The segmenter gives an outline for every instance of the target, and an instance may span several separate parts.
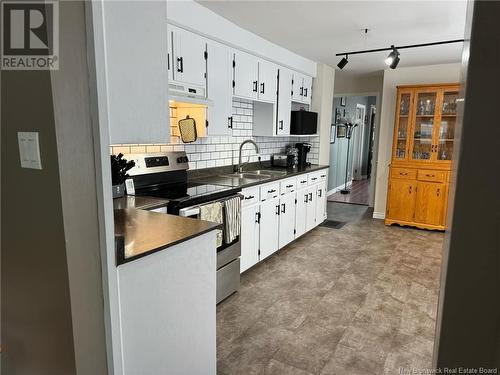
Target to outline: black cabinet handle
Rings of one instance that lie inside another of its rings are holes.
[[[270,190],[268,190],[268,193],[273,193],[277,191],[274,189]]]
[[[282,211],[280,212],[285,213],[286,211],[286,206],[284,202],[282,205]]]
[[[276,206],[276,215],[280,215],[280,208],[279,204],[277,205]]]
[[[177,71],[179,72],[183,72],[183,57],[178,57],[177,60]]]
[[[257,86],[258,88],[258,81],[253,81],[253,92],[257,92],[258,91]]]
[[[229,116],[231,117],[228,117],[228,128],[232,129],[233,127],[233,116]]]
[[[313,200],[313,196],[312,193],[313,192],[309,193],[309,201],[312,201]]]
[[[280,130],[283,130],[284,126],[284,121],[282,120],[280,120],[279,123],[280,124],[279,127]]]
[[[169,70],[171,69],[170,64],[170,53],[168,53],[167,56],[167,69]]]
[[[319,189],[318,192],[318,197],[322,197],[322,189]]]
[[[305,194],[305,198],[304,203],[307,203],[308,201],[308,194]]]
[[[304,96],[304,87],[301,87],[300,90],[300,96]]]
[[[308,88],[304,88],[304,96],[307,97],[308,95]]]
[[[255,221],[256,223],[260,223],[261,213],[259,212],[256,213],[256,217]]]
[[[261,89],[260,93],[263,94],[264,94],[265,90],[265,84],[263,81],[261,84]]]
[[[292,185],[286,185],[286,188],[290,188],[294,186]]]
[[[318,178],[314,177],[310,179],[312,180],[313,181],[314,181]]]
[[[301,182],[302,184],[308,182],[306,180],[302,180]]]
[[[248,196],[243,199],[248,200],[255,198],[253,195],[249,195],[251,196]]]

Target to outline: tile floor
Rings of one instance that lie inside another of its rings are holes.
[[[362,213],[340,229],[318,227],[244,274],[240,291],[217,306],[218,374],[326,374],[331,375],[398,374],[401,367],[430,367],[431,363],[438,290],[443,233],[383,226],[382,221],[369,219],[369,215]]]

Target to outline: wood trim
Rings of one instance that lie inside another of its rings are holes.
[[[447,229],[446,226],[434,225],[419,223],[413,222],[409,222],[397,220],[387,219],[387,217],[384,221],[384,224],[388,226],[395,224],[397,224],[403,226],[415,227],[421,229],[427,229],[432,230],[443,231]]]
[[[417,88],[426,87],[436,87],[455,86],[459,86],[459,83],[455,83],[457,82],[453,83],[435,83],[423,84],[419,84],[413,85],[415,84],[405,85],[397,85],[396,88],[399,89]]]

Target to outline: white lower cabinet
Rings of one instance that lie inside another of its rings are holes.
[[[295,239],[295,193],[286,193],[280,197],[279,226],[279,248],[282,248]]]
[[[260,208],[260,234],[259,238],[260,242],[260,261],[271,255],[279,249],[279,210],[280,212],[279,198],[272,198],[274,199],[267,200],[261,203]]]
[[[316,193],[316,185],[308,186],[307,191],[306,218],[306,232],[312,230],[316,225],[316,198],[317,200]]]
[[[326,177],[328,173],[327,169],[320,176],[317,171],[294,178],[243,189],[244,200],[242,204],[241,223],[241,272],[245,271],[260,261],[266,258],[323,222],[326,217]],[[295,186],[300,189],[295,191]]]
[[[254,265],[259,262],[259,237],[260,215],[260,207],[259,204],[242,208],[241,215],[241,234],[240,238],[241,244],[240,272],[243,272]]]
[[[306,231],[306,217],[307,213],[308,193],[307,189],[302,189],[297,191],[296,195],[297,205],[296,203],[295,224],[295,238],[302,236]]]
[[[318,225],[322,223],[326,218],[326,182],[321,182],[323,183],[319,183],[316,187],[316,206],[315,215],[316,217],[315,221],[316,225]]]

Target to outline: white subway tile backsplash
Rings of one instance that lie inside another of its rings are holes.
[[[116,145],[111,147],[111,152],[115,154],[120,153],[138,152],[179,151],[186,151],[190,160],[189,165],[191,169],[198,169],[229,165],[237,163],[239,146],[245,139],[252,139],[259,145],[261,161],[268,161],[273,153],[285,152],[287,145],[293,145],[298,142],[309,142],[312,146],[307,159],[312,163],[318,163],[319,149],[319,137],[257,137],[252,135],[253,115],[253,102],[247,100],[234,98],[233,103],[233,128],[231,136],[212,136],[200,138],[195,143],[185,144],[135,145]],[[244,161],[248,159],[253,163],[258,160],[255,150],[248,145],[243,151]]]

